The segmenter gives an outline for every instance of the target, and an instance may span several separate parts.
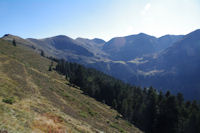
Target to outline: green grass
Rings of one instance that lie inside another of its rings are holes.
[[[10,98],[6,98],[2,99],[2,102],[10,104],[12,104],[16,101],[15,100],[13,97],[8,97]]]
[[[86,112],[80,111],[80,113],[79,113],[81,117],[87,118],[88,116],[88,114]]]
[[[93,117],[97,115],[98,114],[91,109],[89,107],[88,110],[89,115],[91,115]]]
[[[126,131],[118,125],[111,123],[113,124],[110,124],[111,127],[116,128],[119,132],[124,133],[126,133]]]

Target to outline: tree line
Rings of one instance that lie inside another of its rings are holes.
[[[176,95],[172,95],[168,90],[166,93],[156,91],[153,87],[145,88],[130,85],[96,70],[91,68],[87,68],[81,65],[74,63],[66,62],[64,59],[60,60],[52,59],[57,62],[55,70],[61,74],[65,75],[67,80],[71,83],[79,86],[82,91],[86,94],[94,98],[99,101],[103,102],[108,105],[115,109],[124,116],[122,117],[129,121],[142,130],[147,133],[200,133],[200,104],[196,101],[185,101],[183,96],[180,92]]]

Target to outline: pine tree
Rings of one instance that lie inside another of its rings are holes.
[[[52,71],[53,63],[53,61],[51,61],[51,63],[49,67],[48,71]]]
[[[13,46],[16,46],[16,42],[14,38],[12,42]]]
[[[63,60],[57,60],[56,70],[60,73],[66,76],[67,79],[69,79],[70,83],[77,85],[86,94],[93,97],[97,100],[105,103],[112,107],[122,114],[124,118],[133,123],[139,128],[145,132],[148,133],[200,133],[200,108],[198,103],[194,101],[192,102],[188,101],[184,101],[183,95],[180,93],[175,96],[168,91],[164,95],[161,90],[159,94],[152,86],[148,89],[132,86],[121,81],[104,74],[104,73],[91,69],[85,67],[81,65],[74,63],[67,62]],[[52,64],[49,66],[53,66]]]
[[[43,50],[42,49],[40,55],[44,57],[45,55]]]

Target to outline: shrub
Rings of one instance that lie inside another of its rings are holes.
[[[2,102],[10,104],[13,104],[15,101],[13,97],[9,97],[11,98],[6,98],[2,99]]]

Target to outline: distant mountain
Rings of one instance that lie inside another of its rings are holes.
[[[120,37],[114,38],[109,41],[104,45],[103,50],[111,56],[109,57],[113,60],[126,60],[124,61],[130,60],[137,57],[137,56],[141,56],[145,54],[150,54],[155,52],[156,38],[142,33],[141,34],[128,36],[124,37]]]
[[[183,37],[183,35],[165,35],[163,36],[158,38],[159,45],[157,47],[158,50],[163,50],[171,46],[172,46],[172,44],[179,40],[181,40]]]
[[[74,61],[80,63],[93,63],[105,61],[109,60],[112,61],[127,61],[143,56],[156,53],[172,45],[175,41],[180,40],[182,36],[169,35],[158,38],[142,33],[123,37],[114,38],[107,42],[101,39],[97,38],[91,39],[81,38],[73,39],[69,37],[62,35],[41,39],[36,39],[32,38],[24,39],[11,35],[7,35],[3,37],[6,40],[10,40],[14,39],[24,45],[35,48],[39,50],[44,50],[47,55],[52,56],[59,58],[63,58],[70,61]]]
[[[97,38],[92,39],[82,38],[78,37],[80,38],[76,38],[75,40],[80,42],[83,43],[87,44],[94,45],[101,47],[106,43],[104,40]]]
[[[76,41],[77,41],[82,44],[80,45],[82,46],[90,51],[96,56],[106,56],[106,53],[102,51],[102,49],[105,43],[105,41],[101,39],[96,38],[92,39],[82,38],[77,38]]]
[[[91,40],[97,44],[103,44],[107,43],[103,40],[98,38],[95,38]]]
[[[165,49],[166,48],[172,45],[173,43],[182,38],[182,36],[169,35],[158,38],[142,33],[140,33],[140,34],[122,37],[113,38],[104,45],[103,50],[111,56],[109,57],[113,60],[121,60],[126,61],[131,60],[138,57],[155,53]]]
[[[28,40],[38,44],[44,45],[44,44],[53,46],[54,48],[58,50],[62,50],[64,51],[66,50],[71,52],[75,54],[86,56],[93,56],[93,54],[86,49],[80,46],[78,42],[75,40],[73,40],[73,39],[63,35],[58,35],[60,36],[50,37],[52,38],[39,39],[35,40],[37,39],[28,39]]]
[[[199,72],[200,64],[200,30],[197,30],[193,32],[184,36],[182,40],[180,40],[173,44],[173,45],[157,55],[153,57],[149,58],[145,58],[139,61],[143,62],[145,63],[137,64],[137,69],[138,73],[138,74],[133,76],[131,80],[128,82],[135,82],[136,85],[147,86],[153,86],[159,89],[165,90],[169,89],[176,93],[178,92],[182,92],[188,99],[199,99],[200,93],[200,70]],[[134,63],[130,66],[135,67],[136,65]]]

